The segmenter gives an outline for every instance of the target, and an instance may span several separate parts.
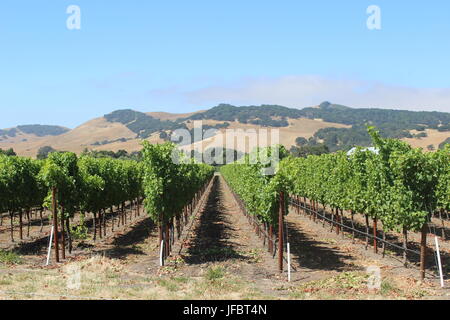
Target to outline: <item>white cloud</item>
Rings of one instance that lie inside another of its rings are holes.
[[[317,105],[325,100],[353,107],[364,107],[401,109],[419,111],[443,111],[450,112],[450,88],[418,88],[390,85],[374,82],[345,79],[327,78],[319,76],[287,76],[276,78],[252,78],[244,79],[232,84],[226,84],[216,85],[186,92],[178,92],[191,104],[211,105],[223,102],[238,105],[244,105],[275,104],[300,108]]]

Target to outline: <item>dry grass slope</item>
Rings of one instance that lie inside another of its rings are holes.
[[[136,134],[120,123],[111,123],[102,117],[91,120],[68,132],[59,136],[51,136],[39,137],[29,134],[19,133],[16,137],[0,138],[0,148],[4,149],[13,148],[18,155],[24,156],[35,157],[40,147],[50,146],[58,150],[70,151],[80,153],[86,148],[94,150],[107,150],[116,151],[123,149],[129,152],[141,150],[141,140],[136,138]],[[330,127],[339,128],[348,128],[349,126],[336,123],[325,122],[319,119],[302,119],[288,119],[289,123],[288,127],[279,128],[279,142],[289,149],[294,144],[297,137],[311,138],[319,129]],[[440,143],[449,137],[449,133],[435,130],[426,130],[428,137],[419,139],[403,139],[415,147],[421,147],[425,149],[432,144],[436,150]],[[162,120],[174,120],[190,116],[201,111],[190,113],[178,114],[163,112],[150,112],[146,114]],[[252,129],[259,130],[264,128],[258,125],[244,124],[235,121],[230,123],[229,129],[241,129],[245,130]],[[197,143],[194,147],[199,147],[201,142],[204,148],[221,146],[222,142],[217,136]],[[150,143],[163,143],[157,132],[147,139]],[[215,125],[224,121],[204,120],[203,125]],[[247,147],[239,146],[238,151],[249,151]],[[193,121],[186,122],[188,128],[193,128]],[[109,143],[101,145],[93,145],[107,140]],[[120,139],[126,139],[126,141],[116,141]],[[225,129],[220,131],[225,134]]]

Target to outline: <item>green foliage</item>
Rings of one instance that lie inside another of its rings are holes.
[[[371,126],[368,131],[379,153],[361,148],[357,148],[350,156],[342,152],[304,158],[289,158],[282,161],[278,174],[285,180],[290,193],[296,195],[309,198],[328,206],[352,211],[356,213],[363,213],[381,220],[385,228],[399,231],[403,229],[418,231],[427,220],[429,215],[438,208],[448,208],[450,195],[449,154],[450,147],[442,151],[431,153],[424,152],[420,149],[413,149],[407,143],[394,139],[385,139]]]
[[[237,121],[241,123],[248,123],[265,126],[282,127],[288,126],[287,118],[300,118],[302,114],[301,110],[274,105],[250,106],[238,107],[226,104],[222,104],[204,112],[195,114],[187,118],[180,120],[197,120],[210,119],[220,121]],[[280,120],[273,119],[274,117],[281,118]]]
[[[82,195],[82,191],[79,187],[81,183],[80,178],[78,164],[78,159],[75,153],[67,152],[54,152],[49,155],[39,175],[39,179],[46,185],[49,191],[49,197],[54,187],[57,191],[57,203],[63,208],[63,212],[72,216],[79,210],[80,198]]]
[[[396,110],[376,109],[358,109],[350,108],[325,102],[321,104],[319,108],[305,108],[302,111],[306,117],[314,119],[323,119],[324,121],[350,125],[353,127],[349,128],[326,128],[318,130],[313,137],[317,141],[322,140],[331,152],[339,150],[348,150],[356,146],[371,146],[372,140],[366,129],[366,124],[374,125],[379,128],[381,135],[386,138],[395,138],[397,139],[414,137],[409,131],[414,130],[424,131],[426,128],[435,129],[442,131],[449,131],[450,119],[450,113],[436,112],[417,112]],[[426,132],[421,132],[415,136],[415,138],[422,138],[427,136]]]
[[[17,155],[12,148],[10,148],[6,150],[4,150],[0,148],[0,155],[11,156],[15,156]]]
[[[21,257],[16,253],[13,251],[8,251],[0,249],[0,263],[8,265],[13,265],[20,264],[22,261]]]
[[[314,135],[312,142],[322,141],[332,153],[339,150],[348,150],[355,146],[371,146],[372,141],[366,130],[365,126],[361,125],[355,125],[351,128],[326,128],[318,130]],[[399,138],[401,135],[392,133],[389,135],[395,135]]]
[[[69,129],[62,127],[58,126],[44,125],[22,125],[17,127],[21,132],[28,134],[33,134],[39,137],[48,136],[57,136],[65,133],[69,131]]]
[[[439,145],[439,149],[441,150],[445,148],[446,145],[450,145],[450,137],[448,138]]]
[[[78,211],[82,215],[87,212],[104,212],[112,207],[143,196],[145,191],[146,198],[145,203],[149,213],[154,217],[158,217],[161,212],[166,222],[175,215],[181,213],[182,208],[191,201],[193,197],[198,191],[212,176],[215,171],[212,167],[190,161],[172,162],[172,153],[175,149],[173,144],[155,146],[144,144],[144,162],[138,162],[131,160],[120,160],[109,158],[99,158],[83,155],[79,159],[74,153],[66,152],[51,152],[46,160],[35,160],[19,157],[8,157],[0,154],[0,212],[10,211],[14,213],[20,210],[35,207],[51,208],[53,188],[56,192],[59,215],[66,217],[73,217]],[[78,226],[72,229],[73,233],[84,239],[87,231],[83,222]],[[180,160],[186,160],[180,155]]]
[[[144,139],[149,137],[153,133],[165,130],[173,130],[178,129],[181,127],[186,128],[178,123],[170,121],[163,121],[155,118],[144,113],[135,111],[130,109],[122,110],[115,111],[110,114],[104,116],[108,122],[118,122],[124,124],[140,138]]]
[[[126,150],[119,150],[116,152],[112,151],[100,150],[88,150],[87,148],[83,151],[82,156],[87,156],[95,158],[108,158],[124,160],[131,160],[140,161],[142,158],[142,154],[140,151],[128,153]]]
[[[429,135],[425,132],[420,132],[420,133],[412,135],[414,137],[412,138],[417,138],[419,139],[427,137]]]
[[[206,273],[205,278],[210,281],[215,281],[221,279],[225,276],[225,270],[220,266],[215,266],[208,268]]]
[[[37,206],[40,206],[45,195],[45,186],[36,178],[42,166],[42,162],[26,158],[0,155],[0,208],[1,212],[9,211],[13,213],[18,212],[18,210],[25,209]]]
[[[295,157],[306,157],[310,155],[319,155],[326,154],[330,152],[328,147],[324,144],[317,144],[313,145],[304,145],[300,147],[291,146],[290,153]]]
[[[71,226],[71,237],[75,240],[84,240],[88,239],[88,228],[85,224],[85,218],[84,214],[81,214],[80,216],[80,220],[79,224],[75,226]]]
[[[310,118],[324,119],[324,121],[351,125],[363,125],[368,122],[382,130],[396,127],[399,128],[412,130],[417,128],[418,125],[425,125],[431,128],[438,128],[441,124],[448,125],[450,122],[450,113],[438,112],[417,112],[402,110],[392,110],[371,108],[369,109],[356,109],[328,103],[324,103],[318,108],[306,108],[301,111]]]
[[[395,292],[399,291],[396,287],[394,283],[393,283],[387,279],[386,279],[381,282],[380,293],[383,295],[388,295]]]
[[[279,193],[286,190],[286,185],[285,180],[280,179],[280,175],[267,175],[266,169],[271,165],[270,161],[274,156],[280,159],[285,159],[288,155],[287,151],[281,146],[273,146],[275,147],[257,149],[249,155],[247,155],[240,161],[221,167],[220,171],[227,182],[232,189],[242,200],[245,204],[248,213],[256,216],[262,221],[275,225],[277,224],[277,220],[279,207]]]
[[[436,164],[436,168],[438,171],[438,184],[436,193],[437,203],[438,208],[443,210],[450,211],[450,144],[443,149],[436,152],[437,153],[430,154],[430,157],[433,157]]]
[[[153,221],[167,223],[175,216],[182,212],[183,207],[187,205],[202,186],[212,177],[214,170],[211,166],[196,163],[192,160],[187,159],[183,153],[178,150],[174,144],[168,143],[157,145],[153,145],[144,140],[143,145],[143,160],[142,164],[144,193],[146,198],[144,204],[148,213]]]
[[[135,199],[142,196],[142,169],[140,164],[134,161],[128,160],[119,160],[108,158],[95,158],[84,155],[79,158],[73,153],[63,153],[57,152],[50,154],[49,158],[45,161],[39,173],[38,178],[47,189],[48,194],[43,201],[45,207],[49,208],[51,204],[51,192],[54,187],[57,192],[57,201],[62,213],[66,216],[72,216],[77,212],[97,212],[108,209],[112,206],[117,206],[127,201]]]
[[[308,144],[308,140],[306,138],[302,137],[297,137],[295,141],[297,146],[302,146]]]
[[[0,136],[7,137],[16,137],[18,130],[15,128],[11,128],[13,129],[0,129]]]
[[[87,156],[82,156],[78,161],[80,180],[80,188],[83,192],[83,197],[81,198],[80,207],[83,212],[98,212],[113,206],[117,206],[126,201],[134,199],[143,195],[142,184],[142,165],[134,161],[128,160],[117,160],[109,158],[94,158]]]
[[[119,138],[114,140],[110,140],[96,141],[97,142],[90,144],[93,146],[100,146],[114,143],[118,142],[122,142],[123,143],[133,139],[130,138]]]
[[[56,150],[50,146],[46,146],[39,148],[39,149],[37,153],[37,158],[38,160],[42,160],[47,159],[50,153],[55,152],[56,152]]]

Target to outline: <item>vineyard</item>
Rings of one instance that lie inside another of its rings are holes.
[[[174,218],[177,223],[176,228],[179,234],[183,226],[182,221],[191,213],[207,183],[212,177],[213,169],[206,165],[180,160],[180,165],[172,165],[172,154],[175,147],[169,144],[156,146],[144,144],[144,161],[140,162],[83,156],[79,158],[73,153],[51,153],[47,160],[43,161],[17,157],[0,156],[0,212],[8,212],[10,220],[10,238],[14,243],[14,218],[19,217],[19,239],[23,241],[23,216],[27,216],[28,236],[33,213],[39,212],[42,232],[43,222],[43,212],[48,212],[54,229],[55,262],[66,258],[66,248],[71,254],[72,248],[72,233],[86,230],[85,220],[88,214],[92,215],[93,233],[93,240],[106,236],[106,221],[111,220],[111,232],[114,232],[115,219],[118,215],[118,226],[127,224],[126,203],[139,215],[142,202],[152,220],[159,225],[161,241],[165,243],[165,256],[169,255],[174,229]],[[76,226],[69,224],[76,219],[80,224]],[[119,211],[119,215],[115,214],[115,209]]]
[[[450,148],[433,153],[425,153],[420,149],[413,149],[406,143],[393,139],[383,139],[374,128],[368,128],[378,152],[358,147],[351,155],[344,152],[304,158],[295,158],[287,157],[280,162],[276,176],[266,176],[262,174],[263,165],[250,159],[258,159],[258,153],[246,157],[242,162],[229,165],[222,168],[222,174],[242,202],[248,214],[257,218],[252,220],[258,233],[263,233],[269,247],[269,252],[273,252],[275,242],[283,244],[282,216],[287,213],[286,207],[291,203],[298,212],[301,208],[315,220],[319,218],[330,223],[338,235],[346,229],[350,230],[354,239],[357,232],[364,235],[368,244],[369,238],[373,240],[374,251],[378,252],[379,243],[383,243],[383,256],[387,245],[396,246],[386,241],[386,233],[390,231],[402,232],[403,240],[403,263],[407,264],[409,252],[418,253],[408,248],[408,232],[421,232],[420,261],[421,279],[425,277],[427,241],[431,220],[437,211],[441,217],[450,210]],[[355,229],[355,215],[363,215],[366,226],[365,233]],[[344,212],[349,212],[351,226],[344,225]],[[372,235],[369,230],[369,218],[373,220]],[[279,197],[280,193],[287,193],[290,197]],[[275,228],[279,228],[278,237],[273,234]],[[379,222],[383,223],[379,237]],[[327,208],[332,211],[327,215]],[[282,270],[281,257],[279,264]]]
[[[125,252],[119,258],[132,256],[139,261],[127,276],[138,272],[140,278],[146,274],[191,274],[196,280],[206,267],[208,274],[216,272],[212,265],[223,263],[230,272],[229,277],[241,282],[240,276],[246,276],[267,291],[265,279],[284,287],[287,279],[295,281],[314,281],[314,276],[304,276],[313,270],[320,270],[322,277],[329,277],[328,271],[345,270],[366,263],[364,259],[381,260],[391,266],[390,257],[400,260],[402,270],[420,270],[419,279],[436,279],[441,273],[447,278],[450,253],[448,215],[450,208],[450,148],[428,153],[415,149],[398,140],[382,138],[374,128],[369,128],[375,149],[357,148],[351,151],[295,159],[281,146],[257,149],[239,161],[220,167],[220,174],[214,172],[214,168],[188,158],[171,143],[154,145],[143,141],[142,161],[99,158],[67,152],[53,152],[45,161],[12,156],[0,156],[0,238],[3,242],[0,253],[30,245],[39,245],[41,249],[36,251],[40,265],[45,264],[46,248],[50,245],[53,252],[51,265],[75,263],[85,248],[118,247]],[[442,269],[436,264],[437,251],[430,242],[430,234],[440,238],[442,249],[439,257]],[[281,158],[274,175],[266,175],[273,155]],[[354,253],[347,255],[336,252],[351,245]],[[118,250],[108,250],[91,252],[114,253]],[[140,260],[141,251],[149,260]],[[136,249],[137,240],[144,246]],[[161,280],[153,280],[157,287]],[[347,262],[350,258],[359,262]]]

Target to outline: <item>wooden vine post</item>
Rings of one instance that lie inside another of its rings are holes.
[[[55,260],[58,264],[60,262],[59,257],[59,245],[58,226],[57,212],[56,195],[57,191],[56,188],[52,188],[52,207],[53,217],[54,237],[54,242]]]
[[[66,249],[66,243],[64,225],[64,207],[61,206],[61,222],[60,220],[61,226],[61,240],[62,246],[61,251],[62,255],[62,259],[65,259],[66,257],[65,253]]]
[[[22,216],[23,212],[22,214],[22,209],[20,209],[19,212],[19,234],[20,240],[23,240],[23,223]]]
[[[373,232],[374,240],[373,238],[374,252],[377,253],[378,253],[377,235],[377,218],[374,218],[373,223]]]
[[[273,233],[273,224],[269,224],[269,251],[272,255],[274,250]]]
[[[280,273],[283,272],[283,244],[284,246],[283,239],[284,241],[283,232],[283,225],[284,205],[284,193],[280,191],[279,215],[278,246],[278,261],[279,269]]]
[[[421,241],[420,260],[420,276],[421,280],[425,280],[426,260],[427,240],[427,223],[425,223],[422,228],[421,233]]]
[[[137,216],[140,216],[140,200],[138,196],[137,201]]]

